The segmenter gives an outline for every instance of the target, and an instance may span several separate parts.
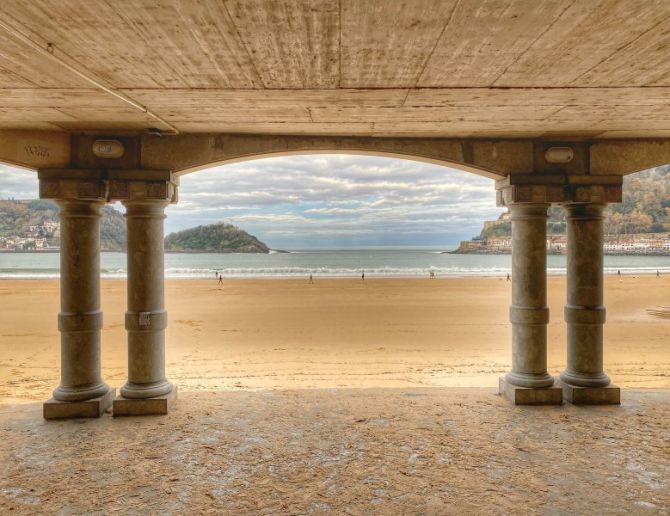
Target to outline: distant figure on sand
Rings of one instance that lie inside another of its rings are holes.
[[[432,280],[433,279],[435,278],[435,274],[434,271],[431,270],[429,274],[429,276]]]
[[[222,275],[219,274],[218,277],[218,284],[223,284],[223,280]]]
[[[362,273],[361,277],[364,282],[365,279],[365,274],[363,270]]]
[[[617,271],[617,276],[620,277],[621,277],[621,272],[619,268]]]
[[[311,273],[309,276],[309,283],[313,283],[313,277]]]
[[[660,277],[660,272],[658,269],[656,272],[656,276],[659,277]]]
[[[507,273],[506,280],[506,281],[510,282],[508,281],[511,281],[511,278],[509,273]]]

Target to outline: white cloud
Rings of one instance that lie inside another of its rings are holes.
[[[480,230],[482,221],[497,217],[502,209],[496,208],[493,181],[473,174],[424,163],[387,158],[345,155],[313,155],[262,159],[223,166],[182,176],[178,204],[169,207],[166,229],[171,231],[222,220],[234,223],[249,231],[276,248],[295,248],[322,245],[325,240],[333,246],[364,245],[368,236],[374,243],[444,245],[472,236]],[[0,166],[0,197],[37,198],[37,181],[34,173]]]
[[[34,171],[30,171],[23,169],[16,168],[0,164],[0,199],[14,198],[17,199],[34,199],[38,197],[38,184],[37,175]]]

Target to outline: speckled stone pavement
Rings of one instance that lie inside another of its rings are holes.
[[[0,406],[0,513],[25,514],[48,513],[71,514],[386,514],[667,514],[670,510],[670,390],[622,391],[622,407],[514,407],[488,389],[384,389],[182,393],[173,414],[162,417],[127,418],[47,422],[41,419],[41,404]]]

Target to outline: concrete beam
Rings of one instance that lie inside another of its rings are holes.
[[[64,132],[34,131],[0,131],[0,162],[15,166],[36,170],[43,168],[63,168],[69,165],[71,157],[70,135]]]
[[[625,175],[655,167],[670,164],[670,139],[657,139],[655,140],[638,140],[604,141],[593,143],[590,148],[590,173],[597,175]]]
[[[599,141],[568,140],[554,141],[533,140],[349,137],[307,135],[303,136],[203,133],[183,134],[178,136],[77,134],[42,131],[0,131],[0,162],[31,169],[168,170],[182,175],[213,166],[273,156],[330,153],[367,155],[393,157],[447,166],[498,180],[511,175],[560,175],[573,178],[583,176],[621,176],[670,163],[670,139]],[[97,156],[93,149],[97,140],[113,140],[123,145],[123,155],[114,157]],[[549,163],[546,158],[546,150],[552,147],[569,147],[573,152],[573,159],[566,163]]]

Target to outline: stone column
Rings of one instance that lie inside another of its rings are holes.
[[[547,306],[546,269],[546,228],[549,205],[544,203],[523,203],[510,205],[512,228],[512,304],[510,308],[510,321],[512,325],[512,369],[505,377],[500,379],[500,392],[505,394],[517,404],[536,403],[560,403],[563,397],[560,389],[554,388],[554,379],[547,371],[547,326],[549,319],[549,310]]]
[[[176,387],[167,380],[165,369],[165,330],[167,326],[167,316],[164,299],[164,210],[176,196],[176,185],[168,171],[160,182],[154,179],[162,174],[154,171],[115,174],[110,183],[111,198],[121,198],[126,208],[126,220],[128,232],[128,305],[125,322],[128,335],[128,382],[120,389],[121,396],[114,401],[114,416],[157,414],[165,414],[176,397]],[[140,180],[143,176],[149,180]]]
[[[603,289],[603,211],[606,205],[602,203],[571,203],[565,205],[567,216],[567,303],[565,307],[565,320],[567,324],[567,367],[560,376],[565,399],[576,404],[620,404],[620,388],[611,385],[610,380],[603,370],[603,326],[605,322],[605,313]]]
[[[111,406],[115,391],[102,381],[100,346],[102,323],[102,313],[100,309],[100,225],[101,209],[105,201],[105,188],[98,171],[40,171],[40,198],[55,199],[60,208],[60,226],[61,240],[60,263],[60,296],[61,310],[58,317],[58,325],[61,336],[61,384],[53,391],[53,398],[44,403],[43,412],[45,419],[89,417],[98,417]]]

